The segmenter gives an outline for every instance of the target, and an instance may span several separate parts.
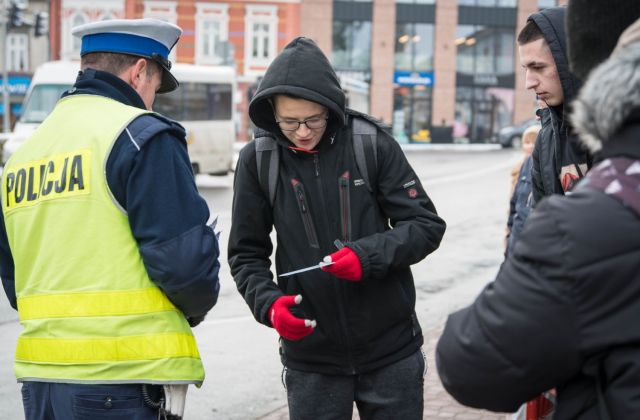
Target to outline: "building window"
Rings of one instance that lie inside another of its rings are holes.
[[[393,122],[392,120],[394,137],[399,143],[418,142],[427,142],[430,138],[432,99],[432,86],[419,85],[407,86],[401,86],[395,83],[394,88],[394,101]]]
[[[400,3],[417,4],[435,4],[436,1],[434,0],[396,0],[396,3]]]
[[[252,23],[251,52],[251,59],[257,61],[264,61],[268,60],[270,53],[269,43],[270,27],[269,23]]]
[[[515,76],[514,71],[514,28],[487,27],[468,25],[458,25],[456,32],[457,58],[456,89],[456,110],[453,137],[473,142],[485,142],[502,127],[511,123],[513,109]]]
[[[79,57],[81,48],[81,38],[73,36],[72,39],[72,46],[71,53],[73,57]],[[72,23],[72,27],[79,26],[89,22],[88,17],[82,13],[77,13],[73,18]]]
[[[470,6],[491,7],[517,7],[517,0],[458,0],[458,4],[461,6]]]
[[[144,1],[144,7],[143,18],[152,18],[164,21],[169,23],[176,24],[177,19],[176,2],[174,1]],[[169,61],[176,62],[176,50],[174,47],[169,54]]]
[[[6,56],[5,58],[7,62],[8,71],[24,72],[29,68],[28,58],[28,44],[29,40],[27,34],[11,33],[7,35],[7,45]]]
[[[88,2],[84,0],[62,0],[61,25],[61,48],[60,55],[62,59],[78,59],[81,47],[81,40],[71,34],[72,28],[76,26],[95,21],[118,18],[124,18],[124,0],[102,0],[99,2]]]
[[[252,74],[262,74],[266,68],[276,55],[277,43],[277,33],[278,19],[276,6],[268,6],[248,5],[246,8],[246,16],[245,23],[246,27],[245,52],[245,60],[246,64],[245,73]]]
[[[176,8],[177,6],[175,1],[144,1],[144,9],[143,18],[153,18],[174,24],[175,24],[177,19],[177,15]]]
[[[333,47],[332,56],[333,66],[339,70],[352,70],[369,71],[370,67],[371,49],[371,22],[367,21],[343,21],[337,20],[333,22]]]
[[[539,9],[543,9],[553,7],[555,7],[557,2],[556,0],[538,0],[538,7]]]
[[[433,45],[434,25],[426,23],[396,23],[395,50],[394,95],[393,131],[394,136],[400,143],[429,141],[430,135],[432,102],[433,70]]]
[[[422,71],[431,71],[433,68],[433,43],[434,25],[425,23],[397,23],[396,28],[395,51],[395,70]]]
[[[230,61],[231,57],[227,57],[231,54],[228,50],[228,5],[224,4],[200,3],[196,3],[196,64],[221,64]]]

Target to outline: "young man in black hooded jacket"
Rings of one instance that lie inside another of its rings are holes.
[[[444,386],[457,400],[466,405],[498,411],[514,411],[518,405],[551,388],[557,389],[557,404],[553,420],[640,419],[640,216],[640,27],[639,20],[624,33],[634,40],[592,71],[593,67],[607,58],[621,32],[640,16],[640,3],[635,0],[570,0],[568,9],[569,37],[572,70],[585,77],[586,82],[573,105],[572,125],[599,162],[568,196],[555,195],[542,201],[530,217],[512,253],[502,266],[495,281],[487,286],[472,305],[450,315],[436,350],[437,367]]]
[[[423,338],[415,312],[415,290],[410,265],[418,262],[439,247],[445,226],[397,143],[384,131],[376,129],[376,169],[370,175],[368,186],[356,161],[352,140],[353,120],[366,117],[345,110],[345,97],[330,63],[314,42],[306,38],[298,38],[289,43],[268,69],[249,107],[251,121],[275,138],[279,160],[274,203],[259,182],[255,141],[247,145],[240,154],[235,176],[233,214],[228,253],[231,271],[238,288],[250,307],[257,321],[276,329],[281,337],[280,346],[291,419],[351,418],[354,400],[363,419],[381,416],[387,418],[421,419],[423,408],[423,376],[426,368],[421,349]],[[274,281],[269,266],[273,246],[269,235],[274,226],[277,233],[276,272],[280,274],[331,259],[334,264]]]
[[[547,105],[542,114],[542,128],[538,136],[532,156],[533,161],[532,176],[532,188],[534,204],[539,202],[543,197],[555,194],[564,194],[572,189],[576,182],[586,174],[592,163],[592,157],[579,143],[568,122],[568,105],[573,99],[580,88],[580,81],[570,72],[566,53],[565,22],[566,7],[554,7],[532,14],[519,34],[517,41],[522,66],[526,72],[526,88],[532,90],[540,100],[544,101]]]

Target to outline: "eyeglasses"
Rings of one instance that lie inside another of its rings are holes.
[[[314,117],[302,121],[292,120],[276,120],[276,121],[282,131],[297,131],[301,124],[305,124],[307,128],[311,130],[320,129],[326,126],[327,124],[328,117]]]

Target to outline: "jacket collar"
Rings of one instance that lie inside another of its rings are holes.
[[[73,88],[64,93],[62,97],[79,94],[86,94],[104,96],[122,103],[128,105],[143,109],[147,109],[142,99],[135,90],[120,78],[110,73],[93,69],[87,69],[83,71],[80,71]]]

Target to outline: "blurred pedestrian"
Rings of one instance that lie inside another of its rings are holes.
[[[280,351],[291,419],[351,419],[354,401],[362,419],[384,418],[423,419],[423,385],[426,363],[421,348],[424,340],[415,311],[415,288],[410,267],[438,248],[446,227],[396,141],[369,116],[345,109],[345,95],[327,58],[313,41],[303,37],[292,40],[270,65],[249,107],[250,118],[264,132],[241,151],[235,175],[232,223],[228,252],[232,276],[257,321],[274,328],[280,336]],[[276,272],[280,275],[275,283],[270,268],[271,241],[270,233],[275,226],[277,236]],[[332,265],[283,277],[286,272],[309,266],[317,266],[321,260]]]
[[[541,127],[537,124],[527,128],[523,134],[522,139],[522,146],[523,158],[517,166],[519,169],[516,176],[515,183],[512,179],[513,185],[510,202],[510,208],[507,226],[507,246],[506,255],[508,255],[513,247],[517,239],[532,208],[532,188],[531,173],[533,161],[531,155],[539,132]]]
[[[2,175],[2,214],[0,226],[0,276],[10,303],[18,311],[23,330],[18,340],[15,358],[15,373],[21,385],[26,419],[157,419],[162,413],[182,414],[188,384],[202,384],[204,371],[191,328],[199,323],[216,302],[218,294],[219,247],[213,230],[206,225],[209,213],[206,203],[197,193],[187,152],[184,130],[179,124],[150,111],[156,94],[175,90],[179,84],[170,72],[169,53],[182,32],[177,26],[153,19],[135,20],[107,20],[75,27],[72,34],[81,38],[81,70],[72,89],[65,93],[49,116],[6,164]]]
[[[512,253],[502,266],[495,281],[487,286],[471,306],[450,315],[437,347],[436,363],[444,386],[457,400],[466,405],[498,411],[510,411],[544,391],[556,387],[557,403],[553,419],[640,419],[640,286],[640,71],[640,22],[628,29],[638,35],[624,34],[621,39],[636,39],[594,70],[591,68],[608,57],[621,32],[640,16],[640,2],[629,0],[570,0],[568,11],[569,28],[580,27],[579,31],[568,33],[573,67],[577,74],[589,76],[575,103],[571,121],[583,141],[600,162],[577,186],[571,195],[550,197],[542,202],[531,215]],[[585,32],[602,41],[585,47],[584,42],[590,38]]]
[[[571,190],[578,179],[584,176],[592,164],[592,156],[578,144],[566,117],[568,110],[567,106],[574,97],[580,86],[579,80],[570,73],[566,56],[565,21],[565,7],[554,7],[532,14],[519,34],[517,39],[521,65],[526,71],[526,88],[534,91],[538,98],[546,103],[548,110],[549,123],[543,120],[543,127],[539,135],[533,154],[532,180],[533,184],[533,197],[535,204],[544,197],[552,194],[563,194]]]

